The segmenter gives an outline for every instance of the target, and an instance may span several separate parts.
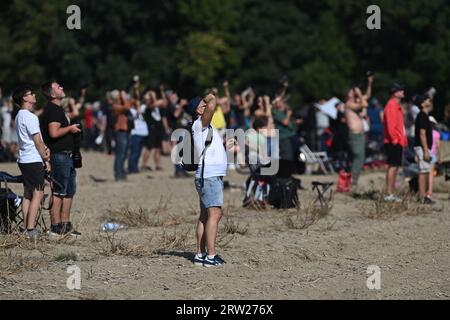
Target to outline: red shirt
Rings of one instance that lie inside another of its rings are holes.
[[[402,109],[400,103],[395,100],[397,99],[391,98],[388,102],[384,110],[383,118],[384,132],[384,143],[399,144],[403,147],[407,147],[408,143],[405,131],[404,122],[404,118]]]
[[[85,124],[85,128],[90,129],[94,127],[94,118],[93,111],[90,109],[86,109],[84,115]]]

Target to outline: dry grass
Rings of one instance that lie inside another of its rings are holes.
[[[21,233],[15,232],[10,234],[0,235],[0,249],[12,249],[35,250],[42,252],[48,251],[51,244],[43,235],[39,240],[28,239]]]
[[[381,195],[379,191],[371,189],[370,190],[364,191],[360,193],[354,193],[351,195],[354,199],[359,200],[375,200],[379,199],[380,195]]]
[[[175,228],[174,232],[169,232],[164,228],[161,238],[157,239],[156,244],[156,248],[154,252],[159,254],[170,251],[185,250],[188,246],[190,239],[194,239],[192,233],[192,228],[185,228],[181,230],[181,231]]]
[[[225,248],[229,247],[230,243],[234,240],[236,235],[234,234],[222,234],[222,233],[218,235],[217,242],[216,242],[218,247],[221,249],[225,249]]]
[[[76,253],[70,252],[66,253],[64,253],[57,255],[54,259],[54,261],[59,262],[61,262],[78,261],[78,257]]]
[[[36,270],[43,267],[48,266],[48,261],[45,256],[37,257],[24,256],[23,254],[16,252],[14,253],[10,251],[4,250],[0,253],[0,278],[23,272]]]
[[[247,234],[249,229],[249,225],[248,224],[244,227],[240,227],[239,222],[235,221],[233,217],[227,216],[225,220],[222,225],[222,229],[221,231],[226,234],[234,234],[245,235]]]
[[[139,228],[146,227],[150,227],[173,226],[182,224],[185,220],[181,217],[177,216],[167,215],[170,199],[165,200],[161,198],[158,204],[154,208],[150,209],[139,208],[134,210],[129,207],[125,207],[120,209],[110,209],[101,219],[121,224],[127,227],[134,227]]]
[[[229,214],[231,208],[232,210],[237,209],[233,206],[227,206],[226,212],[225,212],[224,216],[225,218],[221,224],[222,224],[221,233],[235,235],[233,234],[245,235],[247,234],[249,229],[249,224],[245,225],[247,226],[241,227],[238,221],[236,221],[234,217]]]
[[[384,201],[384,196],[381,194],[374,200],[370,202],[365,202],[359,206],[361,211],[364,215],[370,219],[391,219],[398,216],[414,216],[426,214],[431,214],[433,211],[433,207],[428,205],[422,205],[417,203],[415,195],[408,193],[404,192],[400,196],[402,200],[401,202],[390,202]]]
[[[95,252],[103,256],[124,256],[138,258],[149,256],[153,254],[159,254],[171,251],[184,250],[188,247],[190,240],[195,239],[191,233],[192,229],[190,228],[185,228],[181,230],[175,228],[173,231],[169,231],[164,227],[162,231],[158,236],[154,235],[147,237],[143,241],[138,244],[131,244],[123,240],[123,237],[118,237],[118,231],[110,232],[103,232],[96,236],[92,237],[90,243]]]
[[[315,224],[320,220],[326,217],[330,213],[332,209],[332,205],[318,206],[311,202],[305,206],[301,206],[285,214],[283,221],[284,225],[289,229],[297,229],[301,230],[306,229]]]
[[[145,245],[131,245],[127,243],[123,242],[123,239],[117,237],[117,231],[111,233],[109,232],[105,232],[100,236],[93,241],[93,245],[96,252],[103,256],[123,256],[139,258],[149,255],[151,253],[149,250],[150,247]]]

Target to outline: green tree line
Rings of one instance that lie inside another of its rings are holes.
[[[86,83],[92,98],[101,98],[107,89],[128,87],[133,74],[139,74],[145,86],[156,87],[161,82],[167,83],[188,97],[201,92],[207,87],[218,86],[227,78],[233,90],[242,90],[251,85],[257,92],[273,92],[279,79],[284,75],[289,76],[291,100],[294,107],[334,95],[342,96],[346,89],[358,82],[367,69],[377,73],[374,94],[386,100],[389,85],[394,81],[407,85],[409,93],[422,92],[433,85],[438,91],[436,105],[441,108],[450,98],[448,82],[450,71],[450,7],[447,0],[223,0],[198,0],[148,1],[130,0],[124,1],[102,0],[9,0],[0,2],[0,84],[6,93],[21,82],[38,86],[47,79],[56,78],[70,91],[75,92]],[[371,3],[381,7],[381,30],[368,30],[366,9]],[[74,4],[81,8],[81,30],[67,30],[67,7]]]

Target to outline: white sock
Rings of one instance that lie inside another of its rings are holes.
[[[200,254],[196,254],[196,258],[200,259],[204,259],[206,257],[206,253],[202,253]]]
[[[207,256],[209,260],[213,260],[215,258],[214,254],[213,256],[209,255]]]

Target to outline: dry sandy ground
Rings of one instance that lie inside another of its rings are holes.
[[[170,162],[164,158],[164,172],[153,172],[130,176],[128,182],[115,183],[112,178],[113,157],[97,154],[84,154],[84,169],[78,172],[78,191],[73,210],[73,220],[83,235],[81,239],[45,240],[35,244],[0,235],[0,299],[448,299],[450,295],[450,216],[447,193],[437,193],[438,206],[431,212],[413,205],[403,214],[392,212],[382,218],[372,219],[367,216],[376,208],[373,200],[356,200],[347,195],[338,194],[334,198],[334,206],[328,215],[308,228],[298,227],[306,216],[293,212],[247,210],[241,207],[241,190],[225,191],[228,222],[221,225],[238,226],[239,233],[232,235],[222,229],[220,253],[228,263],[224,266],[213,270],[195,266],[190,262],[195,248],[194,229],[197,213],[198,199],[191,179],[176,180],[168,177],[173,174]],[[122,246],[113,254],[104,233],[100,231],[100,226],[109,210],[120,209],[129,206],[131,210],[157,208],[162,198],[167,205],[156,214],[161,223],[157,227],[129,228],[116,232],[113,244]],[[378,265],[381,271],[381,290],[369,290],[366,285],[369,265]],[[81,290],[69,290],[66,285],[68,277],[67,267],[77,265],[81,272]],[[382,173],[366,173],[362,178],[362,184],[368,188],[372,180],[377,188],[382,188],[384,179]],[[312,179],[336,181],[336,177],[302,177],[303,185],[310,189]],[[304,208],[313,198],[313,192],[306,190],[299,193]],[[241,184],[246,180],[244,176],[231,171],[228,180]],[[19,174],[16,164],[1,164],[1,170]],[[106,183],[95,182],[91,177],[109,179]],[[57,262],[65,256],[74,256],[72,261]],[[287,223],[286,216],[294,220],[294,228]],[[15,192],[21,192],[21,186],[14,186]]]

